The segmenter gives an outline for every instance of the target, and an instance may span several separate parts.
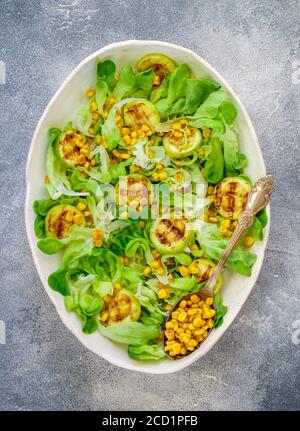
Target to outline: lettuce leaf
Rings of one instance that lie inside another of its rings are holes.
[[[129,345],[128,348],[128,354],[132,359],[141,360],[157,360],[161,359],[166,356],[162,344],[155,344],[151,345],[141,345],[143,346]]]
[[[207,179],[209,183],[215,184],[222,180],[224,171],[224,160],[221,141],[217,138],[212,138],[209,143],[209,150],[206,161],[204,166]]]
[[[105,337],[113,341],[125,344],[132,345],[142,345],[146,344],[151,340],[153,340],[159,336],[161,330],[159,325],[147,325],[140,322],[128,321],[124,321],[114,325],[108,326],[99,325],[99,332]]]
[[[205,256],[217,261],[220,259],[224,252],[229,240],[222,236],[217,226],[209,223],[204,223],[201,228],[197,233],[197,238]],[[256,260],[256,255],[247,250],[240,244],[235,247],[226,264],[225,267],[234,272],[237,272],[243,275],[250,276],[251,274],[251,269]]]

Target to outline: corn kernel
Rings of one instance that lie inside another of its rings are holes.
[[[191,299],[192,303],[197,304],[200,300],[199,296],[195,294],[193,295],[191,295],[190,301]]]
[[[114,284],[114,288],[117,290],[121,290],[122,288],[121,284],[117,282]]]
[[[189,308],[187,311],[187,312],[189,316],[193,316],[197,314],[198,312],[198,310],[197,309]]]
[[[95,90],[93,89],[89,89],[88,91],[87,89],[86,96],[90,98],[94,96],[95,94]]]
[[[178,316],[178,321],[184,323],[187,318],[187,313],[185,312],[180,312]]]
[[[126,127],[124,127],[121,129],[121,133],[124,137],[124,135],[129,135],[130,133],[130,129]]]
[[[178,139],[182,137],[183,136],[182,132],[178,131],[174,131],[176,132],[173,132],[174,137]]]
[[[90,105],[90,111],[93,112],[98,110],[98,104],[96,102],[92,102]]]
[[[204,128],[203,131],[203,137],[206,138],[210,138],[211,134],[211,129],[207,128]]]
[[[151,268],[148,266],[144,269],[143,273],[146,277],[147,276],[151,273]]]
[[[122,218],[128,218],[129,214],[127,211],[125,211],[121,213],[120,216]]]
[[[108,315],[109,316],[107,311],[104,311],[101,315],[100,319],[103,323],[104,322],[108,319]]]
[[[172,341],[175,339],[175,334],[174,330],[170,329],[169,329],[165,331],[164,334],[167,339],[167,340]]]
[[[154,75],[156,76],[154,77],[152,82],[154,86],[155,84],[157,87],[160,83],[160,77],[158,75]]]
[[[87,169],[88,169],[90,165],[91,164],[87,161],[86,163],[85,161],[84,168]]]
[[[173,347],[173,351],[176,355],[179,354],[180,354],[181,348],[182,347],[180,343],[174,343]]]
[[[126,144],[130,144],[131,140],[129,136],[130,135],[125,135],[124,134],[123,139]]]
[[[189,269],[191,274],[196,275],[194,274],[199,274],[200,270],[197,266],[193,265],[190,265]]]
[[[154,172],[152,175],[153,180],[158,180],[159,178],[159,176],[157,172]]]
[[[162,173],[161,171],[158,175],[159,179],[162,180],[163,180],[167,179],[168,175],[164,170]]]
[[[72,222],[73,220],[73,213],[70,211],[68,211],[65,216],[65,220],[69,222]]]
[[[198,328],[200,328],[202,326],[202,322],[203,322],[199,317],[195,317],[193,320],[193,325]]]
[[[157,260],[153,260],[151,263],[152,268],[157,269],[160,267],[160,262]]]
[[[84,202],[79,202],[77,205],[77,209],[81,211],[82,211],[86,208],[86,204],[82,203]]]
[[[158,292],[158,298],[161,299],[167,299],[169,296],[169,290],[167,289],[160,289]]]
[[[92,233],[92,238],[97,240],[103,237],[103,229],[99,228],[97,228],[93,230]]]
[[[141,131],[143,130],[139,130],[137,131],[138,137],[143,138],[145,137],[145,132]]]
[[[181,124],[178,122],[176,122],[172,124],[172,128],[175,130],[180,130],[181,128]]]
[[[189,271],[187,267],[183,266],[181,266],[180,268],[179,266],[179,270],[180,274],[184,277],[187,277],[189,275]]]
[[[158,275],[162,276],[164,273],[164,269],[160,267],[161,268],[158,268],[156,272],[157,272]]]
[[[104,242],[100,239],[94,239],[93,241],[93,245],[96,247],[101,247],[103,243]]]
[[[213,298],[211,297],[206,298],[206,301],[205,301],[207,305],[212,305],[213,303]]]
[[[188,350],[184,347],[182,347],[180,353],[181,355],[185,355],[187,351]]]
[[[246,236],[244,240],[244,246],[245,244],[248,248],[249,247],[253,245],[255,241],[254,240],[251,236]]]
[[[187,301],[186,300],[182,300],[179,305],[179,307],[184,308],[187,306]]]
[[[166,323],[166,329],[173,329],[174,327],[174,326],[173,322],[169,321],[167,322]]]
[[[84,219],[84,217],[80,214],[75,214],[73,218],[73,221],[74,223],[79,225],[83,223]]]
[[[98,112],[93,112],[92,114],[92,118],[95,120],[97,120],[100,116]]]

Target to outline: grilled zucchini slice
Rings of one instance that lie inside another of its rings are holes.
[[[225,218],[233,220],[237,220],[245,208],[247,201],[248,195],[251,189],[250,185],[247,181],[242,178],[238,177],[227,177],[217,184],[214,190],[214,205],[219,213],[221,215]]]

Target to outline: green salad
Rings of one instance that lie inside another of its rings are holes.
[[[164,324],[174,304],[187,292],[197,292],[206,282],[224,251],[246,203],[252,180],[242,172],[247,164],[247,157],[239,151],[238,129],[236,124],[237,110],[229,94],[217,83],[197,75],[187,64],[177,64],[163,54],[150,54],[140,59],[136,65],[128,64],[119,69],[111,58],[95,64],[95,81],[91,89],[83,89],[83,104],[80,110],[63,129],[54,127],[49,130],[49,144],[46,157],[44,185],[49,196],[33,203],[36,218],[34,225],[38,249],[49,255],[60,253],[60,267],[48,277],[49,287],[64,296],[66,311],[76,313],[82,324],[82,330],[86,335],[98,331],[110,340],[128,345],[128,356],[138,360],[157,360],[166,356],[162,344]],[[262,211],[231,254],[226,269],[249,277],[257,256],[250,249],[254,242],[263,240],[263,229],[267,222],[266,213]],[[222,324],[227,308],[223,303],[220,291],[222,280],[220,276],[214,295],[216,314],[214,324],[216,329]]]

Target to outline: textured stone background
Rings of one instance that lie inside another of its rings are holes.
[[[300,61],[299,38],[299,0],[200,1],[76,0],[53,1],[7,0],[0,3],[0,60],[6,63],[7,83],[0,88],[1,264],[0,317],[6,324],[6,345],[0,345],[0,409],[34,410],[39,409],[154,409],[236,410],[295,409],[300,408],[299,377],[300,335],[295,327],[300,327],[299,292],[299,185],[296,168],[299,161],[299,105],[300,79],[295,75],[292,81],[293,67]],[[275,176],[278,186],[272,205],[272,228],[264,265],[256,287],[234,324],[205,358],[175,375],[163,376],[149,376],[118,369],[84,349],[60,321],[42,286],[33,264],[25,234],[23,208],[25,192],[24,169],[33,131],[41,114],[57,88],[77,64],[89,54],[110,42],[135,38],[170,41],[190,48],[201,55],[223,75],[238,93],[254,122],[269,172]]]

